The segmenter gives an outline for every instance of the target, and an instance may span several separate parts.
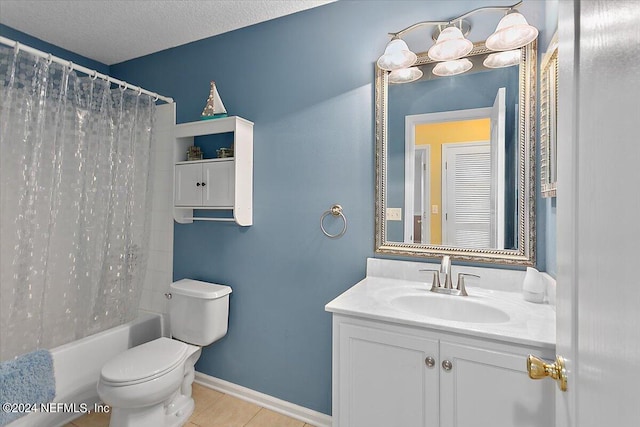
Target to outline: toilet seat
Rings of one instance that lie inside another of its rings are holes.
[[[104,365],[101,372],[101,380],[104,384],[115,387],[127,386],[150,381],[162,376],[180,366],[184,360],[190,346],[182,342],[163,337],[129,349],[116,356]]]

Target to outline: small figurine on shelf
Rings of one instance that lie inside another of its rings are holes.
[[[189,148],[188,146],[187,157],[187,161],[203,160],[203,154],[200,148],[201,147],[194,146],[190,146]]]
[[[233,157],[234,155],[234,150],[233,146],[230,148],[221,148],[216,150],[218,158],[224,158]]]
[[[222,101],[218,92],[214,81],[211,81],[210,95],[207,100],[206,105],[201,115],[201,119],[211,119],[218,118],[227,117],[227,112]]]

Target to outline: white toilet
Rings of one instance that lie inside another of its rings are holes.
[[[169,317],[172,339],[162,337],[130,349],[116,356],[103,366],[98,384],[98,393],[103,402],[111,406],[111,416],[110,427],[178,427],[184,425],[193,412],[194,402],[191,396],[191,387],[195,373],[194,366],[201,353],[201,346],[207,346],[227,334],[230,287],[187,279],[170,284]]]

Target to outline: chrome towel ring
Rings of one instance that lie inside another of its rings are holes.
[[[328,210],[323,213],[320,219],[320,227],[322,231],[327,237],[332,238],[338,238],[345,234],[347,227],[347,219],[343,213],[343,209],[341,205],[335,204]],[[343,221],[344,225],[342,229],[339,233],[333,234],[328,233],[324,227],[323,223],[325,218],[325,217],[330,214],[334,217],[341,217]]]

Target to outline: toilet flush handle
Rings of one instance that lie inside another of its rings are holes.
[[[166,293],[164,294],[166,298],[167,299],[169,300],[172,299],[172,294],[170,293]]]

